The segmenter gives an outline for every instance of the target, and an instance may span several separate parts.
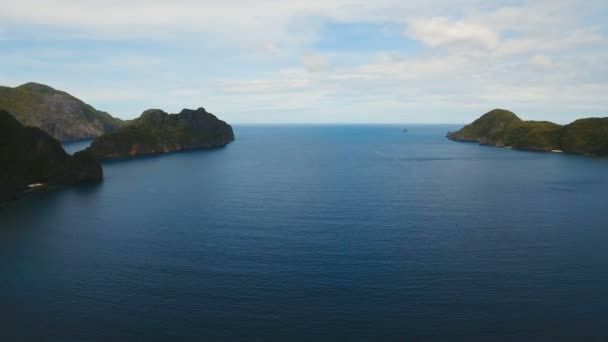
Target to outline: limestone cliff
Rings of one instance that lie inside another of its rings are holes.
[[[38,127],[59,141],[90,139],[115,130],[123,125],[123,121],[112,117],[108,113],[97,110],[91,106],[65,92],[57,90],[45,85],[36,83],[27,83],[15,88],[0,87],[0,110],[4,110],[10,113],[24,126]]]
[[[147,110],[138,118],[131,121],[123,127],[112,133],[104,135],[95,139],[88,150],[100,159],[132,157],[137,155],[161,153],[184,150],[219,147],[226,145],[234,140],[234,134],[231,126],[207,111],[203,107],[196,110],[183,109],[179,114],[169,114],[161,110],[155,109]]]

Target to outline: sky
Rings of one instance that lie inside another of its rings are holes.
[[[159,108],[169,112],[202,107],[231,123],[465,123],[494,108],[510,109],[525,119],[546,120],[563,123],[585,116],[608,116],[608,0],[534,0],[491,1],[483,0],[306,0],[224,0],[220,1],[194,0],[0,0],[0,85],[16,86],[33,80],[66,91],[99,109],[125,119],[135,118],[148,108]]]

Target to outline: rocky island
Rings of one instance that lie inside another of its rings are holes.
[[[30,82],[14,88],[0,86],[0,109],[9,112],[24,126],[38,127],[59,141],[90,139],[114,131],[125,123],[121,120],[113,117],[109,114],[98,110],[67,93],[42,84]]]
[[[103,172],[100,164],[94,156],[88,152],[79,152],[71,156],[66,153],[58,141],[40,129],[32,127],[24,127],[8,112],[0,110],[0,202],[18,198],[29,189],[58,184],[69,184],[100,181],[103,177]]]
[[[483,115],[472,123],[455,132],[448,132],[447,137],[453,141],[476,142],[483,145],[489,145],[501,147],[509,147],[520,150],[539,151],[561,151],[570,153],[608,156],[608,118],[587,118],[577,120],[567,125],[563,126],[547,121],[524,121],[512,112],[502,109],[495,109]]]
[[[209,148],[225,146],[234,140],[234,134],[231,126],[207,111],[203,107],[196,110],[184,109],[178,114],[169,114],[161,110],[153,109],[145,111],[140,117],[129,122],[123,127],[113,132],[96,138],[87,150],[99,159],[124,158],[147,154],[153,154],[202,148]]]

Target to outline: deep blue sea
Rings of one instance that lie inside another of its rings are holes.
[[[110,340],[275,341],[513,341],[608,340],[608,160],[554,153],[532,153],[447,141],[444,133],[459,126],[410,126],[406,135],[399,126],[276,126],[235,126],[236,141],[225,148],[177,153],[104,163],[105,181],[99,185],[72,187],[36,194],[0,208],[0,341],[43,340],[66,341]],[[67,144],[68,151],[85,147],[87,142]]]

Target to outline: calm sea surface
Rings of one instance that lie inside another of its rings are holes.
[[[235,126],[236,141],[224,149],[196,151],[104,163],[105,181],[99,185],[67,188],[38,194],[0,208],[0,341],[25,340],[267,340],[286,341],[491,340],[608,340],[608,160],[551,153],[530,153],[447,141],[443,134],[455,126],[410,126],[407,135],[397,126]],[[83,147],[86,143],[68,144],[70,152]]]

